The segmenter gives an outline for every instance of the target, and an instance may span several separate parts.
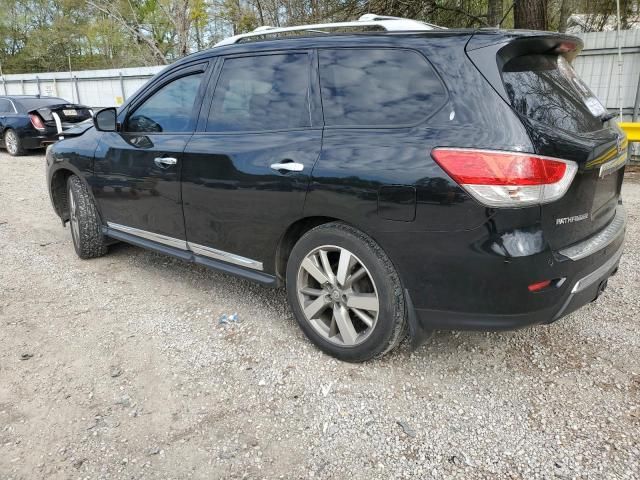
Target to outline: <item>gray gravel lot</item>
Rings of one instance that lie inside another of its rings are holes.
[[[344,364],[322,354],[303,337],[290,313],[283,291],[271,290],[131,246],[116,244],[105,257],[84,262],[74,255],[68,228],[63,229],[50,206],[44,183],[44,156],[12,158],[2,152],[0,156],[0,479],[67,478],[329,478],[369,479],[406,478],[434,479],[518,478],[640,478],[640,218],[640,184],[632,178],[623,186],[629,218],[627,247],[619,272],[599,301],[552,325],[505,333],[438,333],[430,343],[411,353],[406,344],[383,359],[360,365]],[[220,326],[218,317],[238,311],[240,323]]]

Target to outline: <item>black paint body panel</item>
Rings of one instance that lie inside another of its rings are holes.
[[[615,135],[614,127],[580,138],[532,124],[519,117],[470,59],[464,48],[473,36],[476,48],[473,58],[496,62],[494,49],[482,50],[521,34],[495,32],[435,31],[430,33],[349,35],[292,38],[222,47],[192,55],[161,72],[120,110],[118,121],[124,122],[129,109],[182,68],[210,62],[194,113],[195,131],[191,134],[130,135],[122,133],[100,133],[91,128],[81,136],[59,142],[50,149],[49,180],[57,168],[66,168],[83,176],[93,191],[104,222],[121,223],[246,257],[263,263],[265,278],[275,278],[278,252],[283,237],[292,225],[304,219],[319,218],[346,222],[369,234],[386,252],[397,269],[415,312],[412,329],[455,328],[512,328],[555,320],[570,294],[571,286],[582,276],[608,261],[624,239],[578,262],[559,257],[557,250],[597,231],[611,218],[619,198],[619,183],[612,197],[603,199],[589,224],[558,230],[554,224],[556,217],[574,215],[581,202],[591,205],[596,194],[587,200],[588,181],[596,181],[585,166],[596,150],[608,147]],[[312,52],[323,47],[412,48],[430,62],[446,88],[447,100],[427,111],[425,120],[415,125],[368,128],[324,127],[316,69],[310,83],[312,127],[289,130],[239,133],[205,132],[205,122],[222,56],[295,50]],[[432,148],[446,146],[529,152],[575,160],[582,166],[574,184],[568,198],[548,205],[499,209],[487,208],[468,196],[431,158]],[[562,286],[533,294],[526,287],[543,279],[567,277]],[[304,164],[303,172],[277,172],[269,166],[285,159]],[[153,165],[154,157],[168,154],[179,159],[175,168],[159,171]],[[255,272],[235,267],[233,273],[255,279]],[[573,300],[572,309],[592,299],[587,295]],[[621,182],[622,170],[608,182]],[[202,261],[185,252],[188,261]]]
[[[182,193],[184,213],[184,221],[188,234],[189,241],[264,262],[267,271],[274,272],[275,249],[286,228],[304,216],[304,204],[309,182],[309,175],[320,154],[322,129],[307,130],[237,134],[196,134],[191,139],[182,161]],[[271,164],[280,162],[288,158],[305,165],[303,172],[278,172],[270,168]]]
[[[182,209],[179,164],[162,169],[153,161],[158,157],[181,157],[192,134],[153,134],[145,135],[109,132],[105,132],[102,136],[95,153],[94,176],[91,183],[93,192],[102,214],[107,221],[184,240],[185,233]]]

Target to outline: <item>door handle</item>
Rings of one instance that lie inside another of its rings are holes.
[[[287,162],[283,162],[271,164],[270,167],[271,169],[279,171],[285,170],[286,171],[296,172],[300,172],[304,169],[304,165],[296,162],[289,161]]]
[[[177,161],[177,159],[172,157],[155,157],[154,162],[158,167],[163,168],[167,168],[173,165],[176,165]]]

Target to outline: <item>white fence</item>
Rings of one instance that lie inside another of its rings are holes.
[[[0,95],[40,94],[50,96],[58,96],[70,101],[96,107],[118,106],[131,96],[155,74],[165,68],[164,66],[155,66],[151,67],[142,67],[102,70],[89,70],[85,71],[6,75],[0,79]]]
[[[618,113],[621,103],[625,120],[630,121],[635,107],[637,117],[638,103],[640,95],[640,29],[635,30],[626,30],[621,32],[622,58],[622,75],[620,76],[618,61],[617,32],[613,31],[579,34],[585,44],[584,50],[574,61],[574,66],[579,75],[590,87],[611,113]],[[619,93],[618,85],[622,85]]]

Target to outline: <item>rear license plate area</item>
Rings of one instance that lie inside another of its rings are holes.
[[[619,169],[610,173],[603,177],[599,177],[595,182],[595,188],[592,209],[592,215],[596,214],[603,207],[613,200],[617,198],[620,190],[622,171],[623,170]]]

